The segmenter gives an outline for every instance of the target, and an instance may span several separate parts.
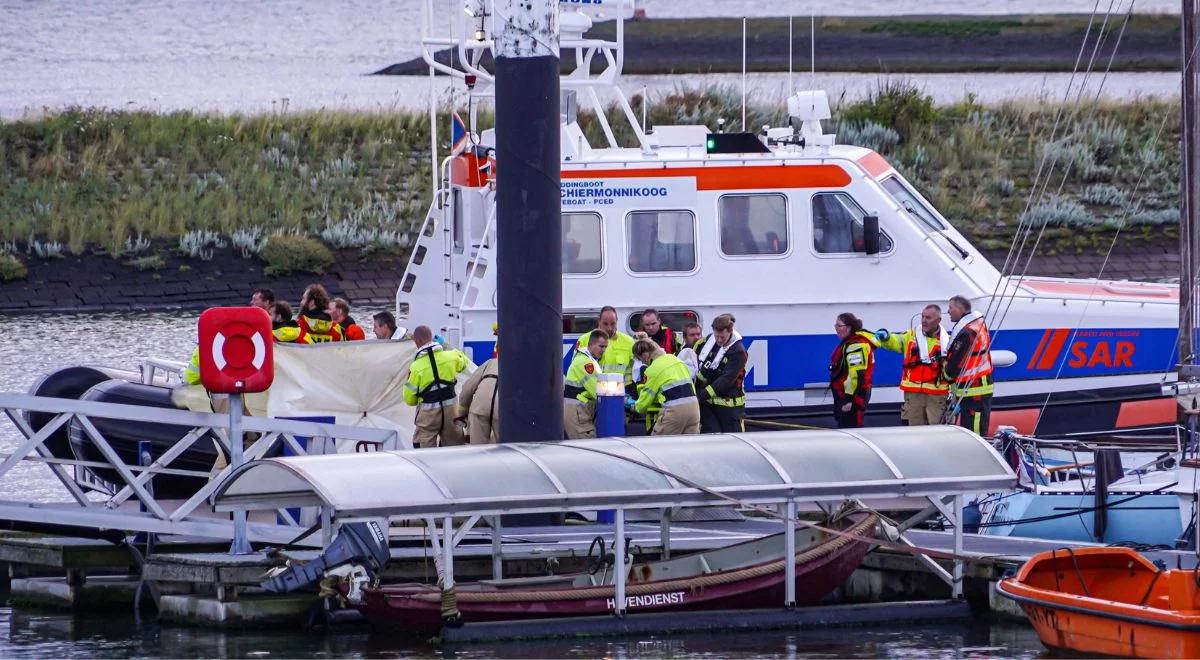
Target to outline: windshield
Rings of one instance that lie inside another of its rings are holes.
[[[890,176],[881,183],[892,197],[913,215],[933,230],[940,231],[947,229],[946,224],[936,212],[925,203],[922,199],[895,176]]]

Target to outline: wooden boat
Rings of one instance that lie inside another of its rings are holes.
[[[785,594],[784,537],[782,533],[739,544],[666,560],[641,563],[634,560],[627,576],[626,607],[629,612],[651,612],[782,607]],[[464,622],[588,616],[611,613],[615,608],[613,577],[610,570],[608,576],[586,573],[557,576],[459,583],[455,587],[457,606]],[[808,529],[796,530],[796,605],[816,604],[851,575],[873,545],[867,540]],[[437,587],[423,584],[396,584],[363,588],[362,602],[355,606],[373,622],[417,630],[438,629],[441,625],[442,594]],[[878,515],[860,510],[826,526],[860,537],[873,537]]]
[[[1194,569],[1162,570],[1133,550],[1121,547],[1090,547],[1074,549],[1066,548],[1038,554],[1028,561],[1015,576],[1001,581],[997,586],[998,593],[1020,604],[1045,646],[1054,651],[1078,654],[1135,657],[1200,657],[1200,572]]]

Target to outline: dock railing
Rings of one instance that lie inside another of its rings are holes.
[[[22,438],[0,460],[0,520],[36,525],[118,530],[228,540],[234,539],[234,521],[230,515],[213,513],[210,500],[221,480],[237,466],[216,462],[211,471],[180,468],[176,462],[199,442],[215,442],[225,458],[242,453],[242,464],[269,455],[274,451],[300,456],[312,453],[334,453],[338,442],[352,443],[356,452],[409,448],[410,443],[394,430],[258,417],[242,417],[244,452],[234,452],[230,440],[230,416],[142,406],[0,393],[0,408]],[[116,447],[97,427],[93,420],[111,420],[177,426],[184,431],[178,441],[160,450],[148,465],[139,465],[136,447]],[[248,523],[248,540],[275,543],[293,541],[310,515],[297,515],[297,510],[280,507],[272,520],[268,515]],[[27,482],[21,482],[13,470],[19,463],[44,463],[61,486],[62,500],[53,502],[11,499],[13,493],[29,491]],[[105,460],[101,461],[54,455],[47,443],[57,431],[73,424]],[[208,482],[184,500],[155,497],[152,481],[163,475],[199,478]],[[30,412],[53,416],[36,431],[27,419]],[[116,475],[116,480],[96,478],[97,471]],[[319,546],[320,537],[307,542]],[[319,517],[328,526],[328,515]]]

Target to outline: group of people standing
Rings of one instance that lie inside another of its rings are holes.
[[[861,428],[870,399],[875,362],[874,351],[880,348],[902,354],[901,389],[905,398],[900,415],[904,424],[913,426],[954,422],[979,434],[987,434],[994,387],[990,337],[983,315],[972,309],[971,301],[962,296],[954,296],[948,301],[947,310],[953,325],[949,332],[942,325],[941,308],[935,304],[926,305],[921,312],[919,325],[897,332],[881,329],[872,333],[863,329],[863,322],[851,313],[838,314],[834,327],[839,340],[830,359],[830,386],[834,400],[834,416],[839,428]]]
[[[293,317],[293,308],[287,301],[277,300],[274,292],[268,288],[257,288],[251,295],[250,306],[261,308],[271,316],[274,336],[277,342],[310,344],[367,339],[365,331],[352,317],[350,303],[341,297],[331,298],[322,284],[310,284],[302,294],[298,310]],[[374,314],[372,332],[376,339],[393,339],[397,328],[394,316],[388,312]]]
[[[564,383],[564,430],[569,439],[596,437],[597,386],[600,374],[620,374],[625,388],[627,410],[645,416],[647,431],[652,435],[672,435],[744,431],[745,392],[744,383],[748,354],[734,326],[735,320],[731,314],[723,314],[712,320],[712,333],[705,337],[699,324],[687,323],[681,336],[665,325],[656,309],[647,309],[641,315],[641,330],[632,336],[619,330],[616,308],[608,306],[601,309],[597,328],[579,337]]]

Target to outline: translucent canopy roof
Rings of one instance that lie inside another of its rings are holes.
[[[1016,486],[1016,476],[996,452],[977,435],[956,426],[929,426],[630,438],[466,446],[446,448],[262,459],[236,468],[217,491],[217,510],[269,509],[287,506],[329,506],[338,517],[425,516],[676,506],[700,506],[724,503],[698,485],[747,502],[763,502],[859,499],[897,503],[927,496],[1000,490]]]

